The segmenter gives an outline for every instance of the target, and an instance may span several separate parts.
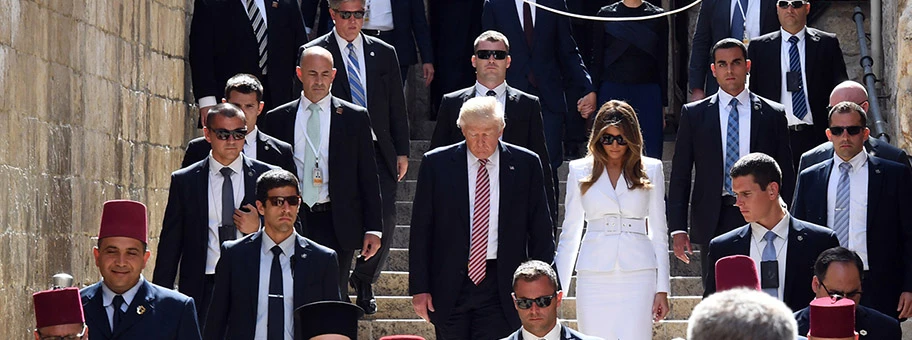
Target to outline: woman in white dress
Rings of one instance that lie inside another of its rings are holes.
[[[642,156],[642,136],[636,114],[626,102],[612,100],[603,105],[594,120],[586,157],[570,162],[565,204],[565,216],[556,256],[556,264],[563,288],[569,289],[574,266],[577,272],[576,303],[579,330],[583,333],[608,339],[635,340],[652,340],[652,322],[662,320],[668,312],[669,262],[664,197],[664,175],[661,160]],[[587,226],[584,236],[584,221]]]

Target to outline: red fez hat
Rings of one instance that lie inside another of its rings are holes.
[[[80,324],[84,323],[84,317],[81,300],[78,289],[74,287],[69,287],[60,289],[43,291],[33,294],[36,322],[36,328],[40,328],[59,325],[70,324]]]
[[[320,301],[307,304],[300,307],[294,311],[295,323],[295,339],[309,339],[318,335],[331,334],[338,334],[346,336],[351,339],[358,339],[358,319],[364,315],[363,309],[356,305],[349,302],[333,301]]]
[[[850,299],[845,298],[821,297],[813,300],[810,304],[809,310],[810,318],[809,335],[814,337],[825,338],[839,338],[854,337],[855,331],[855,303]]]
[[[743,287],[759,291],[761,288],[758,272],[754,261],[749,256],[739,255],[733,255],[719,259],[715,264],[715,269],[716,291],[718,292],[736,288]]]
[[[104,203],[104,205],[99,234],[99,239],[117,236],[133,238],[147,244],[147,223],[146,206],[142,203],[136,201],[126,200],[112,200]]]
[[[385,336],[380,338],[379,340],[426,340],[423,337],[415,335],[391,335],[389,336]]]

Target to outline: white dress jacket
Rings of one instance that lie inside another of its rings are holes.
[[[578,271],[610,272],[615,270],[628,271],[656,269],[656,282],[657,292],[669,292],[669,267],[668,242],[664,201],[665,185],[662,161],[644,156],[641,161],[653,186],[649,189],[630,189],[623,175],[618,179],[617,188],[612,188],[606,169],[585,194],[581,196],[580,181],[591,174],[594,158],[588,157],[570,162],[565,201],[565,215],[557,249],[556,264],[562,287],[569,290],[574,265]],[[589,223],[584,236],[584,222]],[[618,231],[618,225],[626,226]]]

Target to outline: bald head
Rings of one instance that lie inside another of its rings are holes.
[[[333,58],[330,52],[322,47],[314,46],[304,49],[301,53],[300,64],[296,69],[297,76],[302,83],[302,92],[305,98],[314,103],[329,95],[331,86],[337,70],[333,66]]]
[[[312,57],[317,56],[322,58],[326,58],[331,65],[334,61],[331,52],[324,48],[320,46],[312,46],[303,50],[300,54],[299,64],[303,65],[305,61],[305,57]]]
[[[865,87],[860,83],[853,81],[844,81],[835,87],[832,91],[829,98],[829,105],[834,106],[839,103],[846,101],[858,104],[866,111],[868,110],[868,96]]]

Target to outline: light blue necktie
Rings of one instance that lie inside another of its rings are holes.
[[[735,97],[730,102],[731,109],[728,118],[726,144],[724,172],[723,177],[725,190],[728,192],[732,192],[732,182],[729,174],[731,169],[739,157],[740,147],[739,142],[739,114],[738,109],[739,101]]]
[[[777,254],[775,246],[773,242],[778,236],[772,231],[768,231],[763,237],[766,242],[766,244],[762,252],[761,261],[777,261]],[[763,288],[763,291],[774,297],[778,299],[778,288]],[[778,271],[778,267],[776,270]]]
[[[315,149],[319,152],[319,144],[313,144],[305,148],[303,165],[304,167],[303,177],[301,181],[303,201],[311,208],[319,198],[320,187],[313,185],[313,172],[316,165],[317,159],[313,149]],[[319,143],[321,140],[320,123],[320,113],[321,109],[319,105],[312,103],[307,108],[311,113],[306,123],[306,131],[308,139],[306,144]],[[308,177],[310,181],[306,180]]]
[[[834,222],[832,228],[835,232],[841,246],[848,247],[848,240],[850,213],[850,187],[849,172],[852,168],[852,164],[843,162],[839,167],[841,174],[837,185],[837,189],[835,207]]]
[[[801,82],[797,91],[791,93],[792,99],[792,111],[794,116],[801,120],[807,115],[807,108],[805,96],[803,88],[803,79],[799,79]],[[795,72],[801,76],[802,72],[800,61],[800,57],[797,45],[799,38],[796,36],[792,36],[787,40],[791,45],[789,49],[789,65],[790,71]]]
[[[347,76],[350,86],[353,103],[366,108],[366,95],[360,80],[360,65],[352,43],[348,43],[347,48],[349,62],[346,69],[347,71]]]
[[[748,0],[741,0],[735,3],[735,8],[732,14],[731,27],[731,37],[740,41],[744,39],[745,25],[745,20],[744,16],[747,11]]]

